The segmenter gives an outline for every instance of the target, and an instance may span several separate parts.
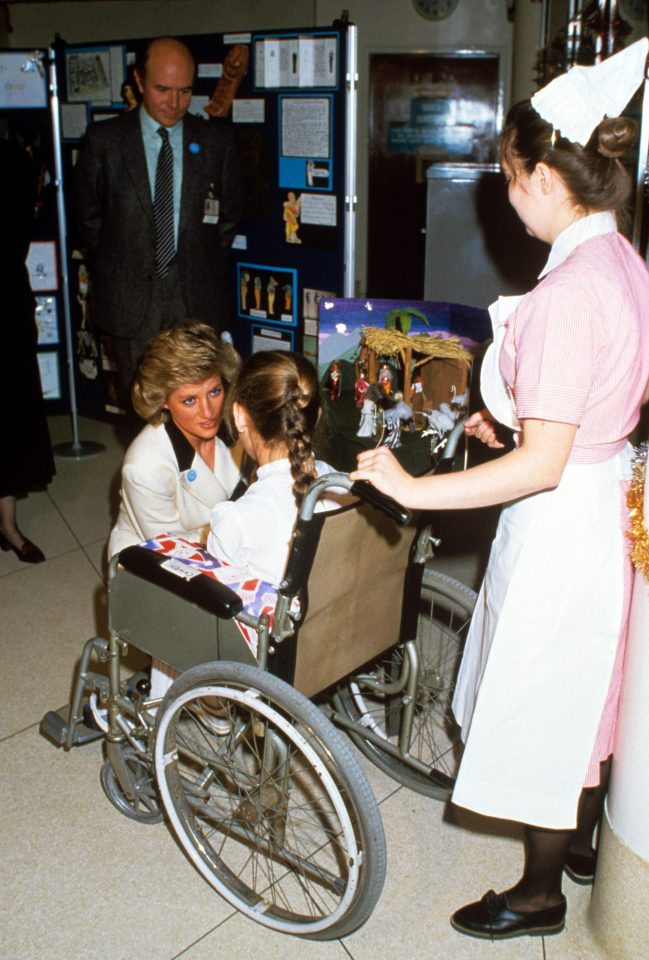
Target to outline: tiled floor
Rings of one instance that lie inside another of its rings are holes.
[[[478,960],[485,957],[585,960],[598,956],[584,921],[590,891],[566,881],[569,910],[567,929],[559,938],[517,940],[496,944],[463,938],[448,926],[451,910],[491,888],[501,889],[517,876],[522,852],[514,830],[483,821],[399,787],[362,761],[379,801],[387,838],[389,860],[386,886],[375,912],[363,928],[343,941],[316,943],[272,933],[238,915],[207,886],[179,851],[164,825],[142,826],[120,815],[105,798],[99,780],[102,747],[96,742],[64,754],[39,735],[38,726],[44,711],[63,705],[69,698],[72,671],[85,639],[105,631],[104,548],[114,510],[122,450],[110,425],[80,420],[81,440],[100,440],[107,448],[98,458],[57,462],[58,475],[46,493],[33,494],[18,504],[21,527],[45,552],[48,562],[31,568],[20,564],[12,554],[0,554],[0,592],[2,663],[0,674],[0,796],[2,851],[0,957],[4,960],[73,960],[100,957],[110,960],[200,960],[233,956],[246,960],[265,954],[279,960],[312,958]],[[466,579],[476,576],[476,559],[451,557],[439,562]],[[56,417],[50,421],[54,443],[71,439],[68,418]]]

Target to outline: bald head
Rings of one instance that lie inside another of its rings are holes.
[[[162,37],[152,41],[147,47],[135,71],[136,84],[141,93],[144,108],[155,121],[164,127],[172,127],[184,116],[190,104],[195,73],[195,64],[193,56],[185,44],[173,37]]]

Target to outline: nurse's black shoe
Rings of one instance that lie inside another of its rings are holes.
[[[558,905],[534,911],[519,912],[510,908],[507,902],[505,893],[497,894],[491,889],[480,900],[462,907],[451,916],[450,923],[459,932],[469,936],[484,939],[499,940],[528,935],[533,936],[550,935],[559,933],[564,929],[567,906],[565,896]]]
[[[582,855],[569,852],[564,865],[564,871],[568,877],[576,883],[582,885],[593,885],[597,859],[597,853],[594,849],[589,855]]]

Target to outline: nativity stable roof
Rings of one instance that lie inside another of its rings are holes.
[[[410,349],[415,353],[422,354],[431,359],[435,358],[456,359],[463,360],[469,363],[472,358],[470,353],[462,344],[459,338],[454,336],[444,336],[438,333],[429,334],[423,333],[410,336],[398,330],[372,327],[363,327],[361,332],[367,346],[378,355],[384,355],[388,356],[403,355],[406,349]]]

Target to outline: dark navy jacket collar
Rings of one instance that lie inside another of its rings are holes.
[[[171,418],[165,422],[164,427],[171,442],[178,465],[179,470],[181,473],[189,469],[192,465],[196,452],[182,432]]]

